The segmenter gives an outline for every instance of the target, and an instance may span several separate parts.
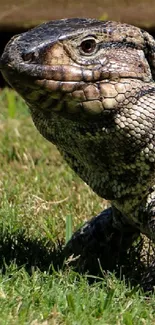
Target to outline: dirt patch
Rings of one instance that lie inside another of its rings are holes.
[[[125,22],[133,24],[147,28],[153,27],[155,24],[154,16],[155,10],[155,0],[133,0],[135,1],[127,0],[81,0],[77,1],[71,0],[56,0],[58,1],[48,0],[41,1],[39,0],[28,0],[26,3],[25,0],[1,0],[0,5],[0,28],[6,29],[9,26],[17,26],[24,27],[33,26],[44,21],[55,19],[75,17],[91,17],[118,21]]]

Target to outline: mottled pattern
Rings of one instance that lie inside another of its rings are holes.
[[[114,242],[119,250],[118,246],[129,246],[140,230],[155,242],[155,89],[154,77],[155,73],[155,41],[148,33],[133,26],[112,22],[104,22],[88,19],[69,19],[46,23],[13,39],[8,43],[0,61],[0,65],[3,75],[8,81],[24,98],[29,105],[34,123],[43,136],[55,144],[68,163],[75,171],[98,195],[111,201],[112,207],[90,221],[74,235],[67,247],[69,251],[78,254],[87,247],[91,250],[93,243],[93,238],[101,244],[110,244],[111,238],[115,238]],[[118,236],[125,239],[119,241],[119,245],[117,241]]]

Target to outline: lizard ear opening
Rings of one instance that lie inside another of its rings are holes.
[[[145,31],[143,31],[143,35],[145,44],[144,51],[146,58],[149,64],[153,79],[155,82],[155,40],[150,34]]]

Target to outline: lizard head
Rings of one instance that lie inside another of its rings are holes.
[[[129,79],[135,79],[144,82],[150,82],[152,79],[152,71],[154,68],[155,62],[152,49],[154,45],[154,41],[149,34],[133,26],[108,21],[104,22],[93,19],[80,19],[64,19],[57,21],[52,21],[41,25],[27,32],[12,38],[6,47],[0,61],[0,68],[4,77],[12,87],[14,87],[24,98],[30,106],[38,107],[38,109],[51,110],[72,119],[91,118],[95,119],[100,118],[106,113],[112,110],[117,110],[125,98],[124,94],[128,89]]]

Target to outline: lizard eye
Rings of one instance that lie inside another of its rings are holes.
[[[91,38],[93,39],[87,39],[83,41],[80,45],[81,52],[84,54],[92,54],[96,48],[96,43],[95,39]]]

